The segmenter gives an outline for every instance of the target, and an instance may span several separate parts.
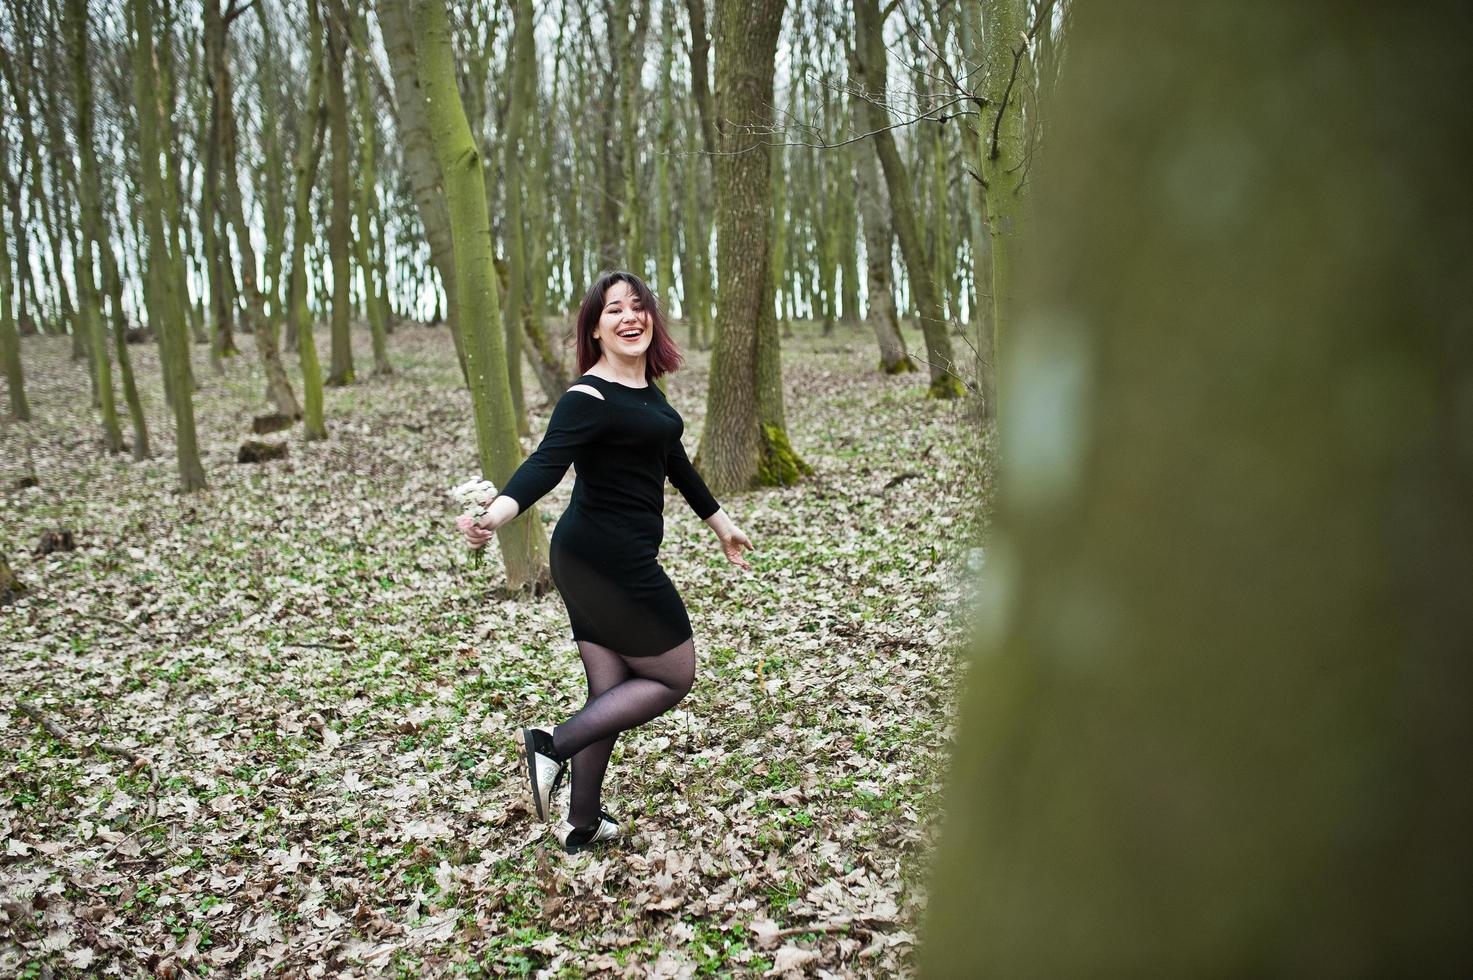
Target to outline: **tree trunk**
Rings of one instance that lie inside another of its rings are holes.
[[[971,314],[977,388],[982,420],[994,420],[997,416],[996,347],[995,303],[993,289],[992,244],[984,216],[987,208],[986,195],[979,180],[969,175],[966,179],[973,296]],[[971,63],[980,64],[984,55],[981,40],[982,14],[980,0],[966,0],[963,6],[960,27],[962,50]],[[965,132],[964,141],[979,150],[982,145],[982,125],[978,123]],[[978,162],[977,173],[982,173],[979,151],[976,156]]]
[[[856,170],[858,196],[864,210],[863,219],[867,264],[867,315],[878,345],[880,356],[879,369],[887,374],[907,373],[918,369],[907,353],[904,337],[901,332],[892,286],[893,233],[886,209],[885,192],[878,173],[878,164],[873,154],[861,154]]]
[[[327,109],[323,96],[323,29],[317,0],[307,0],[309,61],[307,94],[298,125],[296,153],[293,168],[294,191],[292,239],[287,295],[287,306],[297,343],[303,379],[304,405],[304,437],[309,441],[326,439],[322,376],[314,338],[313,319],[307,300],[307,262],[306,243],[312,228],[310,203],[323,148]]]
[[[379,210],[375,147],[375,124],[367,65],[370,54],[366,17],[356,5],[351,14],[354,32],[353,59],[358,111],[360,168],[356,200],[357,234],[355,241],[358,267],[362,273],[376,375],[388,375],[394,373],[387,351],[387,333],[386,288],[381,269],[375,259],[374,217]]]
[[[495,325],[501,321],[481,160],[456,89],[454,56],[444,0],[420,0],[413,18],[420,84],[424,93],[430,137],[442,171],[453,240],[460,309],[464,314],[465,343],[482,476],[501,487],[521,462],[522,454],[516,433],[506,369],[506,353]],[[544,591],[549,583],[545,537],[535,508],[528,508],[521,518],[497,532],[511,588]]]
[[[417,74],[417,58],[408,8],[409,0],[375,0],[378,20],[391,70],[398,110],[398,130],[403,161],[434,268],[438,272],[448,307],[445,318],[448,323],[464,379],[470,384],[458,307],[458,296],[450,221],[442,188],[442,177],[429,134],[424,96]]]
[[[350,221],[352,203],[349,123],[345,84],[346,54],[348,43],[347,14],[343,0],[326,0],[326,96],[331,154],[330,181],[331,210],[328,237],[332,274],[331,325],[331,367],[326,383],[330,386],[348,386],[355,381],[350,326],[351,302]]]
[[[219,175],[225,204],[241,257],[241,281],[254,327],[255,340],[267,385],[267,395],[280,415],[295,419],[302,414],[280,356],[276,310],[267,311],[264,295],[258,283],[256,254],[244,211],[237,170],[237,135],[234,117],[231,81],[228,69],[227,24],[221,16],[217,0],[204,0],[205,30],[215,38],[206,46],[210,56],[207,75],[212,79],[216,114],[215,127],[220,144],[221,168]]]
[[[15,310],[12,304],[13,287],[11,251],[8,246],[0,246],[0,357],[7,380],[10,414],[18,421],[27,421],[32,417],[25,390],[19,338]],[[18,198],[10,193],[11,180],[8,169],[9,155],[4,133],[0,130],[0,198],[14,206]],[[0,208],[0,236],[3,236],[3,208]]]
[[[993,308],[993,344],[995,352],[1010,327],[1014,270],[1019,264],[1029,224],[1028,162],[1025,158],[1025,136],[1022,103],[1029,68],[1026,55],[1017,57],[1024,43],[1018,34],[1027,27],[1026,0],[982,0],[984,23],[981,53],[984,67],[983,96],[988,101],[982,116],[977,153],[980,174],[984,182],[990,244]]]
[[[534,245],[529,244],[528,226],[539,228],[541,223],[526,212],[523,198],[533,198],[533,175],[529,175],[521,161],[534,158],[533,171],[540,171],[535,161],[536,149],[542,142],[540,136],[535,142],[528,137],[527,113],[538,114],[538,58],[535,44],[534,15],[530,0],[517,0],[517,16],[513,39],[515,56],[510,77],[512,100],[508,113],[507,144],[521,146],[513,161],[508,155],[506,166],[507,238],[512,288],[508,297],[508,312],[517,314],[508,324],[520,328],[527,361],[533,368],[545,397],[553,402],[567,389],[570,380],[547,335],[541,319],[534,281],[539,274],[541,264]],[[519,383],[520,363],[512,373]],[[532,240],[540,243],[540,236],[533,232]],[[525,416],[518,416],[520,426]],[[507,359],[511,363],[510,345]]]
[[[164,342],[164,370],[168,376],[176,423],[176,457],[183,493],[206,488],[205,474],[199,458],[192,406],[192,387],[188,370],[188,336],[176,286],[176,276],[163,219],[167,202],[160,158],[158,127],[157,79],[154,68],[152,0],[129,0],[129,11],[134,37],[132,64],[137,111],[141,180],[144,200],[143,219],[148,240],[148,269],[145,286],[150,322]]]
[[[768,145],[760,135],[772,128],[775,51],[784,9],[784,0],[719,0],[716,10],[716,85],[722,154],[716,160],[717,259],[720,273],[715,346],[708,394],[707,418],[699,455],[706,480],[716,493],[739,491],[758,485],[788,485],[811,470],[790,447],[783,418],[781,371],[772,281],[771,159]]]
[[[964,390],[955,375],[951,343],[939,286],[929,268],[917,223],[910,175],[897,149],[885,106],[887,61],[883,37],[883,24],[876,0],[855,0],[855,44],[850,53],[852,75],[864,90],[865,118],[871,130],[879,130],[873,138],[890,198],[892,218],[926,344],[930,375],[929,397],[954,398]]]
[[[117,357],[125,402],[128,407],[133,434],[132,457],[139,462],[152,456],[148,430],[132,367],[127,341],[128,325],[124,309],[122,278],[113,249],[107,246],[99,250],[105,287],[109,300],[113,345]],[[100,214],[102,240],[109,241],[104,214]]]
[[[1212,976],[1462,977],[1473,973],[1467,923],[1473,916],[1473,788],[1464,771],[1473,745],[1468,638],[1473,632],[1473,460],[1468,441],[1468,383],[1473,367],[1465,314],[1473,266],[1467,231],[1466,94],[1473,86],[1473,16],[1463,3],[1342,7],[1332,19],[1313,5],[1115,3],[1079,5],[1054,108],[1036,244],[1001,376],[1004,484],[996,534],[1009,560],[992,568],[990,613],[970,669],[922,953],[927,977]]]
[[[91,77],[88,67],[88,39],[85,0],[66,0],[65,17],[71,49],[73,90],[76,115],[75,141],[79,152],[80,168],[78,183],[82,228],[81,251],[75,255],[74,276],[77,286],[80,324],[84,324],[88,335],[95,382],[100,404],[105,446],[110,453],[122,452],[123,441],[115,406],[109,349],[100,308],[100,297],[94,278],[94,254],[97,249],[110,247],[100,234],[102,208],[93,139],[93,113]]]

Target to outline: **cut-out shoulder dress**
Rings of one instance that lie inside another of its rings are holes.
[[[654,383],[639,389],[585,374],[576,383],[594,387],[604,398],[580,391],[566,391],[556,404],[543,440],[500,491],[518,504],[519,513],[535,503],[561,481],[571,463],[577,474],[570,502],[551,537],[550,564],[553,579],[567,607],[574,639],[594,642],[631,658],[665,653],[691,637],[692,630],[684,602],[657,560],[663,533],[664,484],[667,477],[702,520],[720,508],[687,456],[682,444],[683,420]]]

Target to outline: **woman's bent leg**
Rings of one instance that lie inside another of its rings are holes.
[[[574,827],[585,827],[597,821],[601,808],[601,790],[607,766],[617,737],[615,733],[588,745],[572,756],[572,772],[568,819]],[[577,641],[588,684],[589,696],[585,706],[630,677],[631,673],[620,656],[608,648],[586,641]]]
[[[597,742],[638,726],[667,711],[685,697],[693,684],[695,659],[694,644],[692,638],[663,653],[650,657],[619,657],[632,675],[591,700],[582,710],[554,730],[553,734],[556,751],[565,758],[578,753]]]

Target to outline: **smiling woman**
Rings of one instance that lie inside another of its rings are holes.
[[[566,606],[588,681],[588,702],[580,712],[551,731],[531,726],[519,731],[533,809],[541,820],[552,820],[554,797],[570,762],[573,767],[569,811],[558,832],[566,850],[575,851],[618,836],[618,823],[599,805],[603,779],[617,734],[645,723],[673,707],[689,692],[694,678],[695,655],[692,628],[684,603],[657,559],[664,534],[664,485],[668,477],[697,515],[712,527],[729,562],[749,569],[742,552],[752,543],[722,510],[687,457],[681,441],[684,423],[654,381],[681,365],[681,358],[651,290],[634,274],[613,271],[597,280],[582,303],[576,329],[580,378],[558,401],[541,444],[513,475],[477,525],[464,529],[468,542],[477,548],[560,482],[571,464],[578,473],[569,505],[551,538],[551,573]]]

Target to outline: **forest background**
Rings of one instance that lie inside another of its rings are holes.
[[[926,910],[929,970],[944,976],[1286,970],[1466,972],[1470,793],[1451,775],[1465,751],[1470,558],[1467,336],[1458,331],[1471,250],[1449,217],[1470,211],[1453,96],[1471,82],[1467,12],[1449,4],[1321,16],[1309,5],[1082,5],[1044,0],[580,2],[16,0],[0,14],[0,350],[8,410],[0,436],[4,965],[10,972],[627,975],[908,973]],[[530,711],[570,711],[580,682],[546,573],[546,529],[568,490],[500,534],[495,560],[476,567],[454,543],[444,489],[472,474],[505,481],[571,376],[570,311],[598,269],[636,269],[654,285],[690,360],[667,384],[703,473],[763,549],[755,576],[728,577],[696,521],[671,512],[667,562],[691,604],[705,673],[686,708],[628,740],[616,761],[632,846],[594,859],[564,859],[518,802],[506,732]],[[942,771],[954,749],[942,842]]]
[[[909,962],[956,683],[961,572],[978,536],[997,309],[984,173],[1022,189],[1022,108],[1052,71],[1068,8],[982,5],[670,2],[407,3],[30,0],[7,7],[0,25],[4,242],[0,337],[6,377],[5,492],[8,963],[22,969],[231,972],[318,963],[335,971],[754,972],[845,967],[884,975]],[[554,859],[516,792],[508,732],[526,711],[571,711],[580,686],[547,570],[547,534],[568,487],[501,534],[492,561],[476,566],[453,535],[447,488],[477,475],[502,483],[529,449],[574,370],[571,316],[600,269],[631,268],[652,283],[688,360],[666,383],[700,470],[765,552],[756,575],[735,582],[697,522],[672,515],[665,554],[700,626],[706,678],[683,712],[626,740],[613,805],[630,807],[635,846],[594,862]],[[1012,88],[998,126],[986,126],[984,84]],[[984,52],[984,18],[1004,19]],[[763,736],[792,741],[775,756]]]

